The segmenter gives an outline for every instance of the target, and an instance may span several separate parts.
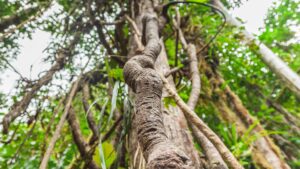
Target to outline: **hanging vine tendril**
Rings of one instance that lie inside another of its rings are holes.
[[[220,33],[225,26],[226,22],[226,17],[224,13],[218,8],[210,4],[200,2],[190,1],[173,1],[164,5],[162,9],[162,14],[166,19],[167,22],[169,22],[170,18],[168,15],[168,11],[169,7],[174,6],[172,5],[185,4],[195,4],[211,8],[212,9],[218,13],[222,16],[223,20],[222,24],[218,27],[217,31],[209,41],[196,53],[198,54],[208,47],[215,39]],[[176,52],[176,58],[177,56],[177,51]],[[176,36],[178,36],[177,34]],[[175,49],[177,50],[179,49]]]

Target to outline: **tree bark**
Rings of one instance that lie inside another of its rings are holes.
[[[166,130],[168,137],[173,143],[187,154],[191,160],[193,165],[196,168],[202,168],[202,163],[201,165],[199,154],[194,146],[193,139],[188,126],[187,121],[184,116],[183,112],[181,110],[178,106],[174,106],[170,105],[168,107],[164,106],[163,109],[163,114],[164,122]],[[169,68],[167,54],[165,50],[164,45],[162,45],[162,50],[155,63],[155,69],[161,74],[165,74],[170,71],[170,66]],[[175,84],[173,79],[171,75],[169,78],[168,76],[168,81],[173,89],[176,89]],[[169,95],[166,90],[167,89],[163,88],[163,98],[169,97]]]
[[[199,155],[193,143],[193,139],[190,132],[188,128],[187,122],[181,110],[176,106],[169,105],[168,107],[163,106],[162,111],[163,121],[168,139],[175,145],[187,154],[192,161],[192,165],[196,168],[203,168],[200,159]],[[144,159],[141,159],[142,152],[138,150],[141,150],[136,145],[139,143],[135,140],[136,134],[133,130],[129,136],[130,140],[129,146],[131,155],[132,153],[132,158],[131,167],[135,169],[145,168]],[[163,45],[162,46],[162,50],[155,63],[155,70],[162,74],[169,72],[170,68],[167,61],[167,55]],[[168,80],[171,85],[175,88],[175,85],[172,77],[169,77]],[[169,96],[164,88],[162,96],[164,98]]]
[[[159,21],[153,7],[157,2],[152,1],[143,0],[137,1],[139,8],[138,15],[136,19],[139,23],[137,23],[141,30],[143,38],[146,43],[145,49],[142,54],[133,56],[124,66],[124,75],[125,81],[134,93],[135,102],[134,103],[135,112],[133,116],[132,126],[132,130],[136,130],[131,135],[131,137],[137,137],[139,146],[141,147],[142,153],[147,163],[147,168],[151,169],[162,168],[176,168],[180,169],[195,168],[192,163],[191,159],[179,148],[171,140],[168,136],[163,118],[161,101],[162,95],[162,82],[158,73],[154,69],[154,65],[157,58],[161,51],[161,46],[159,42]],[[129,55],[135,51],[131,51]]]

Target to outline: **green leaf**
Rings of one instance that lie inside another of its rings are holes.
[[[101,139],[99,139],[99,143],[98,147],[99,149],[99,153],[101,164],[102,169],[106,169],[105,155],[104,154],[103,150],[102,143]]]
[[[124,81],[123,73],[123,69],[119,68],[114,68],[116,69],[111,69],[108,73],[109,77],[111,77],[115,79],[120,81]]]
[[[103,142],[103,144],[100,139],[100,142],[98,146],[98,150],[97,148],[93,157],[93,159],[96,163],[96,164],[101,166],[102,169],[109,168],[110,168],[114,161],[116,157],[116,153],[114,149],[113,145],[107,142]]]
[[[114,149],[113,145],[107,142],[104,142],[102,145],[105,158],[106,166],[109,167],[112,165],[116,157],[116,153]]]
[[[102,107],[100,114],[99,123],[98,121],[98,126],[99,130],[101,130],[102,122],[105,110],[106,110],[106,106],[107,106],[109,100],[110,99],[106,98],[105,102]]]
[[[115,110],[116,108],[117,99],[119,87],[120,82],[118,81],[117,81],[114,86],[112,96],[111,105],[111,109],[110,114],[108,119],[107,124],[108,125],[112,118]]]

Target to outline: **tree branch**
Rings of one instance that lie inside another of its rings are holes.
[[[128,20],[131,25],[133,29],[134,34],[135,42],[137,42],[138,49],[135,51],[139,52],[143,51],[145,47],[144,46],[141,42],[142,35],[139,30],[135,22],[127,15],[125,15],[125,18]]]
[[[21,28],[28,23],[35,20],[43,14],[47,9],[48,8],[51,6],[51,1],[42,9],[41,9],[35,13],[36,14],[30,17],[25,20],[20,21],[20,23],[14,27],[9,29],[0,36],[0,42],[4,41],[3,40],[11,35],[17,30]],[[3,25],[3,30],[7,28],[7,27]],[[7,20],[8,22],[10,21],[8,20]],[[1,33],[3,32],[1,31],[0,31]],[[14,17],[17,18],[19,17]],[[17,23],[16,20],[15,22]],[[36,10],[38,10],[37,8]]]
[[[11,122],[12,122],[26,110],[30,103],[32,99],[40,89],[43,86],[47,85],[52,79],[55,73],[63,68],[67,60],[70,56],[75,47],[75,45],[80,39],[80,32],[77,32],[74,37],[74,38],[70,43],[68,47],[69,48],[59,50],[57,54],[57,57],[55,62],[49,70],[39,79],[38,79],[36,83],[32,85],[31,89],[25,92],[25,93],[21,100],[17,102],[12,105],[9,112],[4,116],[3,121],[3,133],[6,134],[8,133],[9,126]]]
[[[243,39],[244,42],[248,45],[254,45],[258,47],[258,49],[254,51],[259,54],[259,55],[263,61],[272,71],[286,87],[290,89],[296,96],[300,98],[300,76],[295,72],[279,57],[270,49],[264,44],[262,43],[258,40],[251,34],[244,29],[242,29]],[[222,10],[226,17],[227,22],[230,24],[239,28],[243,28],[243,27],[242,23],[235,18],[231,16],[227,9],[224,6],[220,0],[213,0],[212,3]]]
[[[76,80],[74,84],[73,84],[68,96],[67,100],[66,101],[66,105],[63,113],[57,126],[56,125],[56,129],[47,149],[44,155],[41,163],[39,169],[47,169],[48,161],[49,159],[56,142],[59,139],[60,133],[62,129],[67,116],[69,111],[71,107],[72,101],[76,94],[78,88],[79,82],[79,80]]]
[[[70,107],[68,117],[67,119],[72,132],[73,138],[74,141],[80,153],[81,158],[85,161],[86,166],[91,169],[100,169],[97,165],[93,160],[93,158],[92,160],[93,154],[89,153],[89,148],[88,144],[85,140],[80,130],[80,126],[75,114],[75,113],[72,107]]]
[[[189,122],[196,126],[214,145],[220,153],[222,157],[226,162],[229,167],[235,169],[243,169],[243,168],[239,163],[237,160],[224,144],[220,138],[199,118],[194,111],[192,111],[190,107],[186,105],[182,99],[180,97],[172,88],[168,83],[168,81],[163,77],[165,76],[161,75],[161,78],[165,87],[167,91],[174,99],[178,106],[181,108]]]
[[[90,97],[89,85],[88,83],[84,83],[82,89],[82,101],[84,109],[86,113],[88,124],[89,128],[91,129],[93,134],[92,139],[98,139],[99,133],[98,127],[94,119],[93,113],[89,110],[91,110],[91,106],[89,105],[88,101]]]
[[[179,35],[179,38],[181,41],[183,48],[187,51],[190,63],[190,73],[192,84],[192,88],[187,105],[189,106],[193,112],[198,102],[200,93],[201,85],[199,69],[198,62],[195,45],[191,43],[187,43],[185,38],[180,27],[179,28],[180,22],[180,14],[178,10],[176,10],[176,14],[177,20],[173,19],[173,22],[176,28]],[[190,123],[189,126],[191,127],[193,135],[197,138],[196,139],[203,149],[205,154],[206,155],[209,162],[209,167],[212,168],[226,169],[228,168],[226,164],[223,160],[220,154],[216,148],[211,142],[195,125]]]

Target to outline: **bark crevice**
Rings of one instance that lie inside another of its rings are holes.
[[[190,165],[191,161],[188,156],[172,144],[169,140],[166,133],[164,125],[161,104],[162,92],[163,84],[159,74],[154,69],[154,64],[161,51],[161,46],[159,42],[159,21],[153,9],[153,4],[148,1],[142,2],[143,6],[141,13],[143,29],[143,38],[146,44],[144,51],[141,54],[133,56],[124,66],[124,80],[135,93],[135,113],[133,117],[133,125],[137,132],[138,141],[143,153],[143,155],[147,163],[147,168],[176,168],[180,169],[189,168],[194,168]]]

